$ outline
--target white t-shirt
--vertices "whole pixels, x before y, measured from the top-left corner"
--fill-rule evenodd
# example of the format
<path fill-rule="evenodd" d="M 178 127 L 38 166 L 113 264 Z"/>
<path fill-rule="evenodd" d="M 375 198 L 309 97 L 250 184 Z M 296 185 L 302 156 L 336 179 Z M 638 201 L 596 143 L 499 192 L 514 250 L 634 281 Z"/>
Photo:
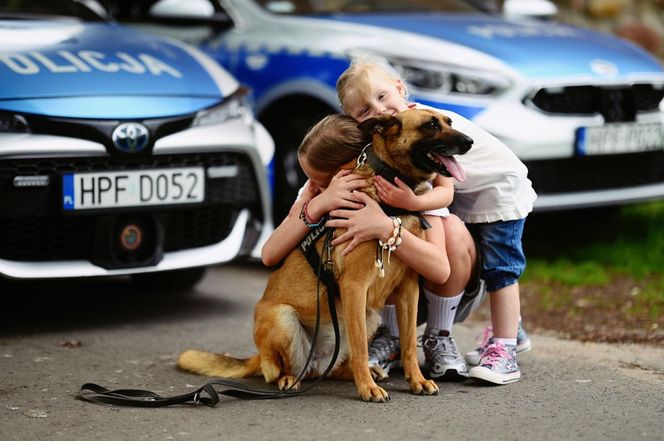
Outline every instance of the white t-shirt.
<path fill-rule="evenodd" d="M 450 211 L 468 223 L 483 223 L 521 219 L 531 212 L 537 196 L 527 175 L 528 169 L 509 148 L 501 141 L 464 117 L 453 112 L 418 104 L 417 108 L 428 109 L 440 112 L 452 119 L 452 127 L 472 138 L 474 142 L 471 148 L 466 154 L 455 157 L 464 169 L 466 176 L 465 182 L 454 181 L 455 192 L 453 202 L 450 206 Z"/>

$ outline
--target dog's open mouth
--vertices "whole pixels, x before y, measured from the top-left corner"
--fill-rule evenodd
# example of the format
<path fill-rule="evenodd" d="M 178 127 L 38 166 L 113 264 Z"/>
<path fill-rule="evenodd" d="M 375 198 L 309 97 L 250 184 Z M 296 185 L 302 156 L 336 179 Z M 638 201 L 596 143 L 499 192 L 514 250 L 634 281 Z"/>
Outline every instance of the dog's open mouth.
<path fill-rule="evenodd" d="M 438 174 L 447 175 L 456 179 L 457 181 L 462 182 L 466 179 L 465 171 L 459 163 L 453 156 L 444 155 L 437 153 L 434 149 L 426 154 L 427 159 L 435 163 L 438 169 Z M 445 170 L 441 170 L 442 167 Z"/>
<path fill-rule="evenodd" d="M 416 146 L 414 150 L 414 163 L 419 167 L 424 170 L 437 173 L 443 176 L 452 177 L 461 183 L 467 178 L 464 170 L 460 164 L 454 157 L 451 151 L 457 152 L 459 150 L 444 145 L 436 144 L 429 142 L 423 142 Z"/>

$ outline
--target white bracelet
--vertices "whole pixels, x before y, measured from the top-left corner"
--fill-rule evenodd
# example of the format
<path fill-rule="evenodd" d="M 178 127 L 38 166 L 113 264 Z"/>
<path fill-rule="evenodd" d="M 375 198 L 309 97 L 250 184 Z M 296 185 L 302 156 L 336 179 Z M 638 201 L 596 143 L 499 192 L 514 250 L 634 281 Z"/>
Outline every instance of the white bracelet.
<path fill-rule="evenodd" d="M 387 250 L 388 254 L 388 265 L 390 262 L 390 254 L 395 251 L 402 242 L 402 223 L 401 218 L 395 216 L 391 216 L 392 222 L 394 227 L 392 237 L 390 237 L 386 243 L 381 240 L 378 241 L 375 265 L 379 270 L 380 277 L 384 277 L 383 251 Z"/>
<path fill-rule="evenodd" d="M 388 252 L 394 252 L 402 242 L 402 219 L 396 216 L 391 216 L 392 221 L 394 227 L 392 237 L 386 242 L 379 240 L 378 242 L 380 247 L 384 250 L 388 250 Z M 389 261 L 389 253 L 388 255 L 388 263 Z"/>

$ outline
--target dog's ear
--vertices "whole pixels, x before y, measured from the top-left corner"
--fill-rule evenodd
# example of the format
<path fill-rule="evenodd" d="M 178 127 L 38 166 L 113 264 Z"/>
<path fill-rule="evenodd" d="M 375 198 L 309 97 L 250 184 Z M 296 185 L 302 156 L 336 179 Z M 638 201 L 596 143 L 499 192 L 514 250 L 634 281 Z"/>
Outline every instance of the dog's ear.
<path fill-rule="evenodd" d="M 397 117 L 386 115 L 371 118 L 359 124 L 359 127 L 364 130 L 371 134 L 381 134 L 389 128 L 396 125 L 400 128 L 401 126 L 401 122 Z"/>

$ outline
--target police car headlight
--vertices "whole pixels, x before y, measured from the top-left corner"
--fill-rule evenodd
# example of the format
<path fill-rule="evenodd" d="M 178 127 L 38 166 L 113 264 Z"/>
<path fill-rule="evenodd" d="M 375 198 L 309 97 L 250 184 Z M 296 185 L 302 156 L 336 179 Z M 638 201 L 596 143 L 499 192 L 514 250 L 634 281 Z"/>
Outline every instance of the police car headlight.
<path fill-rule="evenodd" d="M 30 132 L 29 125 L 23 116 L 15 114 L 0 113 L 0 133 L 4 132 L 21 133 L 26 133 Z"/>
<path fill-rule="evenodd" d="M 395 60 L 390 60 L 390 63 L 394 68 L 404 79 L 407 83 L 422 91 L 484 96 L 492 95 L 504 90 L 510 86 L 509 81 L 489 72 L 465 71 L 459 68 L 440 65 L 432 67 L 431 63 L 421 64 L 415 61 Z"/>
<path fill-rule="evenodd" d="M 225 99 L 222 103 L 214 107 L 200 111 L 196 115 L 192 123 L 192 127 L 196 127 L 222 123 L 234 119 L 243 119 L 247 125 L 252 123 L 254 119 L 252 108 L 248 98 L 248 89 L 241 86 L 238 90 Z"/>

